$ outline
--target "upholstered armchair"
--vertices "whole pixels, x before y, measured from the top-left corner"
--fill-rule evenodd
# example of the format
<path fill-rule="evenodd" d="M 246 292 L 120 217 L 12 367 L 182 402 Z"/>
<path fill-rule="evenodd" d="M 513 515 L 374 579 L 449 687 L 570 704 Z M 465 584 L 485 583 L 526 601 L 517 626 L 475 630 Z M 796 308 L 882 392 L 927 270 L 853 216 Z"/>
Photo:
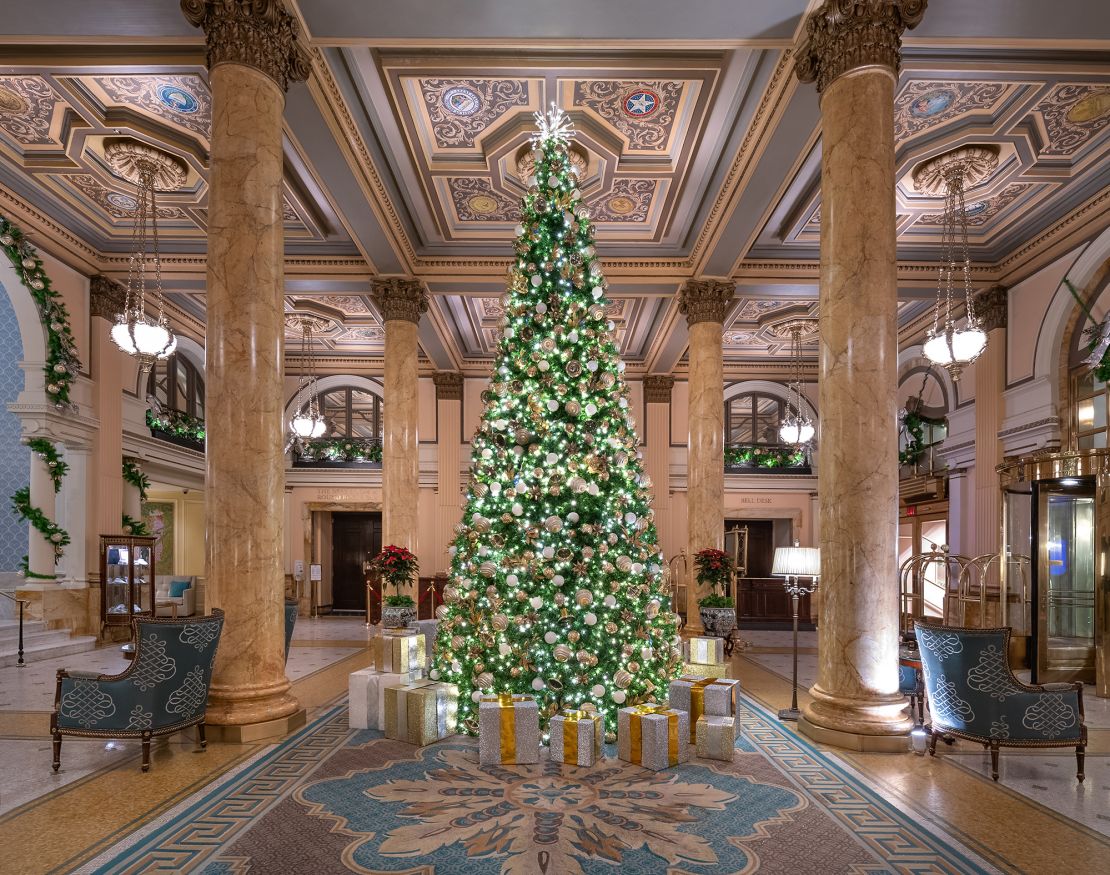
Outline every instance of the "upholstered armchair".
<path fill-rule="evenodd" d="M 1007 659 L 1010 628 L 992 629 L 953 627 L 917 620 L 915 626 L 933 724 L 929 752 L 934 755 L 937 739 L 941 732 L 981 743 L 991 751 L 992 777 L 997 782 L 1000 746 L 1035 747 L 1075 747 L 1077 762 L 1077 780 L 1084 781 L 1084 758 L 1088 732 L 1083 721 L 1082 683 L 1023 684 L 1013 675 Z"/>
<path fill-rule="evenodd" d="M 137 648 L 134 660 L 126 670 L 116 675 L 58 669 L 54 712 L 51 718 L 54 772 L 59 770 L 62 735 L 142 739 L 142 771 L 149 771 L 151 737 L 171 734 L 195 724 L 201 749 L 206 747 L 204 728 L 209 685 L 224 620 L 223 611 L 213 610 L 213 615 L 187 619 L 134 619 L 133 626 Z"/>
<path fill-rule="evenodd" d="M 286 599 L 284 605 L 285 633 L 285 655 L 286 661 L 288 660 L 293 632 L 298 615 L 299 605 L 298 600 L 294 599 Z"/>

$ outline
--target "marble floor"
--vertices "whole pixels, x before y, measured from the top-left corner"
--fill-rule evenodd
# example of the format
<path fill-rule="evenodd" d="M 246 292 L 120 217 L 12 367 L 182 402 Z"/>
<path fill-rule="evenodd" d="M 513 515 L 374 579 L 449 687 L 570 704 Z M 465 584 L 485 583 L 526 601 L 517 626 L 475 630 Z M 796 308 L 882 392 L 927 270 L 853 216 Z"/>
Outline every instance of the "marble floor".
<path fill-rule="evenodd" d="M 206 752 L 198 753 L 191 738 L 181 735 L 155 744 L 152 773 L 140 773 L 138 744 L 65 739 L 61 773 L 50 772 L 50 743 L 40 722 L 52 707 L 54 665 L 0 669 L 0 788 L 0 835 L 36 837 L 33 843 L 11 843 L 0 871 L 30 874 L 79 871 L 85 862 L 126 840 L 136 829 L 166 816 L 200 790 L 222 782 L 272 749 L 272 744 L 210 744 Z M 989 779 L 989 760 L 978 746 L 963 743 L 938 749 L 938 757 L 830 751 L 837 761 L 881 789 L 891 804 L 938 825 L 1004 873 L 1110 872 L 1110 701 L 1089 696 L 1085 701 L 1093 728 L 1084 785 L 1074 782 L 1074 757 L 1068 752 L 1003 751 L 998 785 Z M 345 694 L 348 673 L 370 663 L 365 644 L 371 634 L 357 618 L 323 618 L 298 622 L 288 671 L 310 720 Z M 772 711 L 790 704 L 790 632 L 757 631 L 744 634 L 751 646 L 733 657 L 733 672 L 751 697 Z M 800 701 L 805 704 L 815 671 L 816 633 L 802 633 Z M 119 656 L 110 648 L 81 655 L 82 668 L 120 669 Z"/>

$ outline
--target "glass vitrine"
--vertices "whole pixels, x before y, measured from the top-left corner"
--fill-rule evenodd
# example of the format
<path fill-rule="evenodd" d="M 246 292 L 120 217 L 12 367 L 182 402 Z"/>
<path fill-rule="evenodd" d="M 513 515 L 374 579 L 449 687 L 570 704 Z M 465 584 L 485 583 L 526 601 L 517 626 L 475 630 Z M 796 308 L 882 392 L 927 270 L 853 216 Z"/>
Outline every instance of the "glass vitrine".
<path fill-rule="evenodd" d="M 129 626 L 133 616 L 153 616 L 155 603 L 154 558 L 154 538 L 122 535 L 101 535 L 100 540 L 100 561 L 102 588 L 102 621 L 105 626 Z"/>

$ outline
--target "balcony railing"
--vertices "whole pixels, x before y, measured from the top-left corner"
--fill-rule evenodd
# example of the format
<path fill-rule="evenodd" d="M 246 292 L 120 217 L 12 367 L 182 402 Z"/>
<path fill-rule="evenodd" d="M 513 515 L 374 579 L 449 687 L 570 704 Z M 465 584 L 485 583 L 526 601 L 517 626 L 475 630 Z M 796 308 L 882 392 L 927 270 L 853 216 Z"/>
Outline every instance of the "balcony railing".
<path fill-rule="evenodd" d="M 380 466 L 382 459 L 382 443 L 377 439 L 325 438 L 300 442 L 293 447 L 293 467 L 336 468 L 344 468 L 370 466 Z"/>
<path fill-rule="evenodd" d="M 724 452 L 725 470 L 731 473 L 762 474 L 811 474 L 810 449 L 782 444 L 755 444 L 745 443 L 726 445 Z"/>

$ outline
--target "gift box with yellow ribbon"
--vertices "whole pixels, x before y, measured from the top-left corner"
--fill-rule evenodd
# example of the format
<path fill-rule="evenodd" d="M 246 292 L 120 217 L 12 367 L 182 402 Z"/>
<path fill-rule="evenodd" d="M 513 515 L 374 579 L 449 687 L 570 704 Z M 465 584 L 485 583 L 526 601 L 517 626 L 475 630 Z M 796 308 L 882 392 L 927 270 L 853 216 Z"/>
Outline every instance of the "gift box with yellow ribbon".
<path fill-rule="evenodd" d="M 422 679 L 423 674 L 419 669 L 403 674 L 378 672 L 373 667 L 351 673 L 349 677 L 349 724 L 351 728 L 384 730 L 384 692 L 387 687 L 401 685 Z"/>
<path fill-rule="evenodd" d="M 405 630 L 405 634 L 386 634 L 369 640 L 375 666 L 379 672 L 396 673 L 405 673 L 419 669 L 423 671 L 426 667 L 426 639 L 422 632 Z"/>
<path fill-rule="evenodd" d="M 482 697 L 479 703 L 479 761 L 482 766 L 505 763 L 528 764 L 539 762 L 540 739 L 539 727 L 538 704 L 532 696 L 505 693 L 497 695 Z"/>
<path fill-rule="evenodd" d="M 418 681 L 385 688 L 384 699 L 384 730 L 386 737 L 421 746 L 429 744 L 454 734 L 456 730 L 457 706 L 457 688 L 452 685 L 427 681 Z"/>
<path fill-rule="evenodd" d="M 700 677 L 686 675 L 670 682 L 668 699 L 670 707 L 688 712 L 691 726 L 693 731 L 698 719 L 704 714 L 715 716 L 730 716 L 735 714 L 735 698 L 739 685 L 737 680 Z M 692 730 L 689 742 L 694 743 L 696 738 Z"/>
<path fill-rule="evenodd" d="M 640 705 L 619 709 L 618 714 L 618 758 L 658 772 L 688 760 L 689 717 L 688 713 L 663 706 L 653 705 Z"/>
<path fill-rule="evenodd" d="M 725 761 L 732 761 L 736 742 L 736 720 L 734 716 L 701 715 L 696 723 L 695 728 L 697 757 Z"/>
<path fill-rule="evenodd" d="M 693 636 L 683 642 L 684 657 L 686 662 L 704 665 L 719 665 L 725 663 L 724 646 L 724 639 L 719 637 Z"/>
<path fill-rule="evenodd" d="M 602 716 L 595 711 L 575 710 L 566 710 L 553 716 L 549 722 L 550 760 L 579 766 L 592 767 L 601 757 L 601 748 L 603 732 Z"/>
<path fill-rule="evenodd" d="M 726 663 L 718 664 L 705 664 L 684 662 L 682 669 L 684 675 L 691 675 L 701 677 L 724 678 L 731 669 L 730 665 Z"/>

